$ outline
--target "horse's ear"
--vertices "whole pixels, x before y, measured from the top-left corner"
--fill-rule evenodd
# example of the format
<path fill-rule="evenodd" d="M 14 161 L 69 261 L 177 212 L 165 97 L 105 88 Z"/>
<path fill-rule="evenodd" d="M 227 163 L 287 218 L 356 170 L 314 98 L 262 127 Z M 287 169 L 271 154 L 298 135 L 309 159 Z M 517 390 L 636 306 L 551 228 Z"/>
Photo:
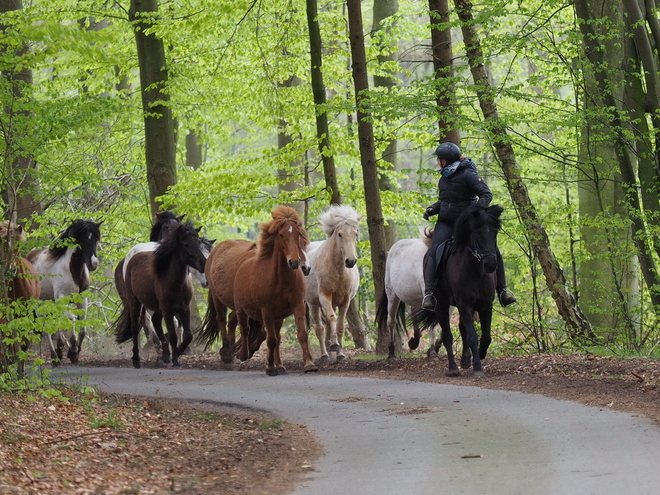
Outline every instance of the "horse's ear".
<path fill-rule="evenodd" d="M 489 206 L 489 211 L 492 212 L 493 216 L 498 217 L 501 215 L 504 209 L 503 207 L 497 204 L 490 207 Z"/>
<path fill-rule="evenodd" d="M 22 225 L 18 225 L 16 228 L 17 231 L 19 235 L 23 233 L 23 229 L 24 230 Z"/>
<path fill-rule="evenodd" d="M 362 220 L 364 217 L 364 215 L 359 215 L 357 218 L 357 220 L 358 222 Z"/>
<path fill-rule="evenodd" d="M 100 227 L 105 221 L 105 219 L 103 219 L 97 223 L 96 224 L 97 227 Z"/>
<path fill-rule="evenodd" d="M 179 222 L 183 222 L 184 219 L 186 215 L 184 214 L 178 217 Z"/>
<path fill-rule="evenodd" d="M 211 246 L 212 245 L 216 242 L 216 239 L 209 239 L 208 242 Z"/>
<path fill-rule="evenodd" d="M 197 233 L 198 235 L 200 231 L 201 231 L 202 227 L 203 226 L 201 226 L 199 227 L 196 229 L 195 229 Z"/>

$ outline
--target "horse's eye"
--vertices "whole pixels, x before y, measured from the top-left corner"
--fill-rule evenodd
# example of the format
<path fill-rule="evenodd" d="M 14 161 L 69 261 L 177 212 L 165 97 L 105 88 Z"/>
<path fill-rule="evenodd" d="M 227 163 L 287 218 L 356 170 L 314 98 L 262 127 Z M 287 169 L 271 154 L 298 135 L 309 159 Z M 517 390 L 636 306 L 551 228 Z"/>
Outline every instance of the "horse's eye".
<path fill-rule="evenodd" d="M 338 235 L 341 239 L 342 235 L 340 232 Z"/>

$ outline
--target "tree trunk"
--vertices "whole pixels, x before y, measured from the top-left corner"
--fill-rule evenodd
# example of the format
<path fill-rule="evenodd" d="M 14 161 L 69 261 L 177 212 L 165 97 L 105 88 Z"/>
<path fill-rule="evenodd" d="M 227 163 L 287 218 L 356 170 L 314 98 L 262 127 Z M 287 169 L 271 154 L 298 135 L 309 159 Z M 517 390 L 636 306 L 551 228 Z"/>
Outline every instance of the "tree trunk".
<path fill-rule="evenodd" d="M 609 83 L 607 70 L 604 66 L 602 47 L 592 25 L 588 2 L 584 0 L 575 0 L 574 4 L 582 34 L 587 56 L 594 70 L 594 78 L 604 106 L 608 108 L 609 126 L 612 131 L 612 139 L 623 183 L 623 189 L 629 192 L 625 197 L 629 211 L 635 212 L 630 218 L 635 233 L 633 239 L 637 248 L 640 267 L 654 307 L 660 307 L 660 281 L 653 256 L 645 240 L 650 239 L 644 220 L 641 201 L 637 191 L 637 183 L 631 149 L 624 133 L 625 126 L 620 113 L 615 109 L 619 108 Z"/>
<path fill-rule="evenodd" d="M 367 214 L 367 220 L 371 251 L 372 268 L 376 301 L 384 292 L 384 279 L 386 256 L 387 249 L 385 243 L 384 224 L 375 155 L 373 128 L 368 118 L 369 107 L 367 66 L 364 42 L 361 4 L 360 0 L 347 0 L 348 21 L 352 60 L 352 70 L 356 102 L 358 125 L 358 137 L 363 176 L 363 181 Z M 386 352 L 389 338 L 386 332 L 379 332 L 376 351 L 380 353 Z"/>
<path fill-rule="evenodd" d="M 152 215 L 156 214 L 161 204 L 156 198 L 165 194 L 171 186 L 175 185 L 177 180 L 175 135 L 174 124 L 169 103 L 169 95 L 167 90 L 168 78 L 167 66 L 163 42 L 153 32 L 148 34 L 145 32 L 154 26 L 158 13 L 158 0 L 131 0 L 129 19 L 134 25 L 138 57 L 145 128 L 145 143 L 146 165 Z"/>
<path fill-rule="evenodd" d="M 289 164 L 289 169 L 280 169 L 277 171 L 278 179 L 278 188 L 280 192 L 294 192 L 302 185 L 300 180 L 295 180 L 294 176 L 306 175 L 303 169 L 305 165 L 302 160 L 298 160 Z M 286 132 L 287 126 L 287 121 L 281 120 L 279 124 L 278 136 L 278 149 L 282 150 L 287 146 L 293 142 L 292 136 Z M 287 202 L 286 204 L 295 209 L 297 213 L 303 220 L 305 225 L 307 225 L 306 211 L 307 201 L 297 201 L 295 202 Z M 292 76 L 283 82 L 278 83 L 278 87 L 286 88 L 296 86 L 300 84 L 300 80 L 297 76 Z"/>
<path fill-rule="evenodd" d="M 185 144 L 186 146 L 186 166 L 196 170 L 200 168 L 203 162 L 203 148 L 199 141 L 199 132 L 191 128 L 186 136 Z"/>
<path fill-rule="evenodd" d="M 377 33 L 387 29 L 381 24 L 384 20 L 396 14 L 399 7 L 398 0 L 374 0 L 373 9 L 373 18 L 372 35 L 375 39 Z M 397 141 L 396 134 L 387 137 L 387 145 L 379 161 L 380 167 L 384 169 L 397 170 Z M 396 74 L 389 75 L 373 75 L 374 86 L 384 88 L 389 92 L 396 84 Z M 392 221 L 385 224 L 385 237 L 387 250 L 398 240 L 397 227 L 396 223 Z M 397 53 L 395 43 L 388 46 L 381 45 L 381 49 L 385 49 L 387 54 L 380 53 L 377 58 L 380 64 L 397 61 Z M 381 174 L 379 178 L 379 186 L 381 191 L 392 191 L 397 188 L 386 174 Z M 393 128 L 388 119 L 384 122 L 386 128 Z M 387 35 L 385 39 L 392 39 Z M 386 30 L 386 35 L 390 33 Z"/>
<path fill-rule="evenodd" d="M 464 0 L 454 0 L 461 25 L 468 60 L 475 84 L 480 106 L 485 119 L 484 124 L 491 136 L 492 143 L 506 179 L 508 189 L 525 226 L 536 256 L 543 270 L 547 285 L 556 303 L 560 314 L 574 337 L 592 335 L 591 325 L 583 314 L 567 284 L 562 270 L 551 249 L 547 233 L 539 220 L 516 162 L 514 153 L 504 124 L 499 116 L 494 97 L 494 89 L 490 84 L 483 61 L 483 53 L 475 30 L 471 4 Z"/>
<path fill-rule="evenodd" d="M 306 5 L 310 44 L 311 68 L 311 82 L 315 107 L 318 145 L 323 167 L 326 186 L 330 195 L 330 204 L 341 204 L 341 197 L 337 181 L 334 158 L 330 144 L 330 139 L 327 115 L 325 108 L 326 100 L 326 88 L 323 80 L 322 63 L 322 43 L 318 19 L 317 0 L 307 0 Z"/>
<path fill-rule="evenodd" d="M 451 31 L 449 27 L 449 15 L 448 0 L 429 0 L 432 57 L 434 69 L 434 76 L 436 83 L 436 97 L 438 112 L 439 142 L 452 142 L 460 147 L 460 131 L 457 127 L 454 118 L 456 114 L 453 61 Z"/>

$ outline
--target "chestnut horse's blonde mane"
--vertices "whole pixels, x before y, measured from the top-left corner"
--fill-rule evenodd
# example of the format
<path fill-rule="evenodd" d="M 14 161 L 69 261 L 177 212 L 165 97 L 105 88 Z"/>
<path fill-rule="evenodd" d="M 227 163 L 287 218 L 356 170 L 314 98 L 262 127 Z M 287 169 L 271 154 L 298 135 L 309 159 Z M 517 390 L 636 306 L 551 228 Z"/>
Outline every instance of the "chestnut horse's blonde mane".
<path fill-rule="evenodd" d="M 279 228 L 285 223 L 289 221 L 294 222 L 299 229 L 300 234 L 302 237 L 302 248 L 306 248 L 309 243 L 309 238 L 296 211 L 292 208 L 284 205 L 280 205 L 270 214 L 274 220 L 261 224 L 261 234 L 257 243 L 259 252 L 258 256 L 262 259 L 271 257 L 273 252 Z"/>

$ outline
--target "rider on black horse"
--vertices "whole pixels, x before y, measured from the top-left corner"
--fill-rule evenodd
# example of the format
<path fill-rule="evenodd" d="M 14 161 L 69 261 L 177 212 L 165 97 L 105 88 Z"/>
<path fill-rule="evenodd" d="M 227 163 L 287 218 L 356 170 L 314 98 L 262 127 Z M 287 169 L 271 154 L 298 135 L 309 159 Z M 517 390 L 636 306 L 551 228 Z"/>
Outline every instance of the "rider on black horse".
<path fill-rule="evenodd" d="M 491 191 L 477 171 L 475 164 L 471 159 L 461 155 L 461 149 L 452 142 L 446 142 L 439 145 L 433 154 L 437 157 L 437 162 L 441 171 L 441 176 L 438 183 L 439 200 L 426 208 L 423 216 L 427 221 L 431 216 L 438 215 L 432 237 L 432 243 L 424 272 L 425 288 L 425 293 L 421 309 L 435 310 L 436 300 L 434 294 L 437 272 L 437 261 L 435 255 L 438 247 L 452 237 L 455 222 L 466 207 L 476 202 L 484 207 L 488 206 L 492 199 Z M 513 293 L 506 288 L 506 281 L 502 257 L 498 248 L 497 253 L 498 262 L 497 273 L 497 292 L 500 303 L 504 308 L 517 301 Z"/>

